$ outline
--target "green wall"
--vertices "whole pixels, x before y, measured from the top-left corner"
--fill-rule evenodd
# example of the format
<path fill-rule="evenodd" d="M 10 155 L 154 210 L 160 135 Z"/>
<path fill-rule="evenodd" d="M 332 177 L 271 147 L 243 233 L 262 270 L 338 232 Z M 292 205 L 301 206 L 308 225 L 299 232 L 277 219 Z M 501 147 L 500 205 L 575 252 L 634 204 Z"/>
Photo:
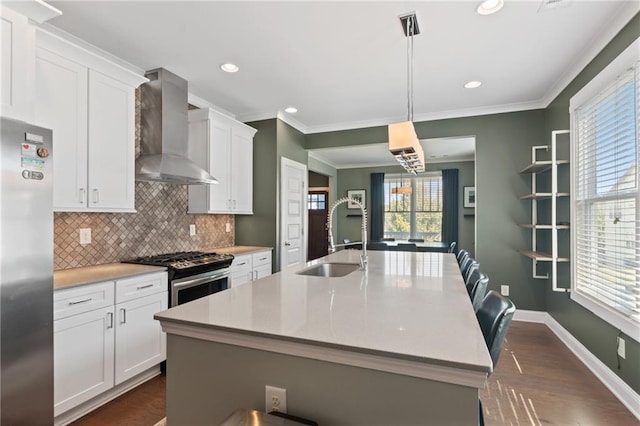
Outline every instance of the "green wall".
<path fill-rule="evenodd" d="M 254 164 L 253 183 L 253 215 L 237 215 L 235 241 L 236 245 L 253 245 L 274 247 L 272 262 L 274 272 L 279 271 L 280 259 L 279 240 L 279 203 L 280 169 L 281 158 L 285 157 L 306 165 L 308 155 L 304 145 L 305 141 L 304 134 L 278 119 L 270 119 L 247 124 L 259 130 L 254 138 L 254 145 L 253 160 Z"/>
<path fill-rule="evenodd" d="M 460 188 L 459 195 L 459 233 L 458 244 L 474 254 L 475 240 L 474 216 L 464 216 L 464 214 L 474 213 L 474 209 L 463 209 L 463 186 L 474 186 L 475 169 L 473 160 L 465 162 L 436 163 L 428 163 L 425 171 L 437 171 L 446 168 L 454 168 L 459 169 L 459 184 Z M 337 197 L 345 197 L 348 189 L 365 189 L 367 197 L 367 211 L 371 212 L 370 195 L 370 174 L 375 172 L 392 173 L 398 174 L 405 170 L 399 166 L 390 166 L 386 167 L 376 167 L 345 169 L 338 170 Z M 355 241 L 361 240 L 360 222 L 359 218 L 347 217 L 348 213 L 358 213 L 347 209 L 345 205 L 340 205 L 335 213 L 338 232 L 333 232 L 336 237 L 336 242 L 341 242 L 345 238 Z M 370 239 L 370 232 L 368 238 Z"/>
<path fill-rule="evenodd" d="M 580 305 L 571 300 L 568 293 L 556 293 L 547 288 L 546 297 L 546 309 L 557 321 L 604 363 L 638 393 L 640 393 L 640 344 L 626 335 L 626 359 L 620 359 L 620 368 L 618 369 L 616 338 L 619 330 L 610 325 Z M 573 96 L 634 41 L 640 36 L 640 15 L 636 15 L 633 19 L 603 50 L 563 91 L 549 106 L 545 111 L 546 129 L 547 134 L 556 129 L 568 129 L 570 124 L 569 109 L 569 100 Z M 566 271 L 559 278 L 559 287 L 570 287 L 570 274 Z M 563 204 L 565 211 L 559 213 L 568 216 L 568 205 Z"/>

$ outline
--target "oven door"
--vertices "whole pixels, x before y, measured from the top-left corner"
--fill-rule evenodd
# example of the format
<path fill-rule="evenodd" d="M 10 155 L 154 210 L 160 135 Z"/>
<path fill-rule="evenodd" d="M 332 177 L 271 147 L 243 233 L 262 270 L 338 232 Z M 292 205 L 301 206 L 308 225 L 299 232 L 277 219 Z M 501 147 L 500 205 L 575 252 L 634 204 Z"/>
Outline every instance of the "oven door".
<path fill-rule="evenodd" d="M 173 307 L 227 289 L 229 282 L 229 268 L 225 268 L 177 279 L 171 281 L 171 292 L 170 306 Z"/>

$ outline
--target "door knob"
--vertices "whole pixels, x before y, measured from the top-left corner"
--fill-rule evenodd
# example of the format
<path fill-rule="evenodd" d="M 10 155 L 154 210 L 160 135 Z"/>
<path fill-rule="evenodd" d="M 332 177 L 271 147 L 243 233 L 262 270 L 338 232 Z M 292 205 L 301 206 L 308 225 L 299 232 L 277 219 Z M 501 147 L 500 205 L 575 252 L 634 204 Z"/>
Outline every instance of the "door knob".
<path fill-rule="evenodd" d="M 289 242 L 285 242 L 284 246 L 285 245 L 286 246 L 290 246 L 291 244 Z"/>

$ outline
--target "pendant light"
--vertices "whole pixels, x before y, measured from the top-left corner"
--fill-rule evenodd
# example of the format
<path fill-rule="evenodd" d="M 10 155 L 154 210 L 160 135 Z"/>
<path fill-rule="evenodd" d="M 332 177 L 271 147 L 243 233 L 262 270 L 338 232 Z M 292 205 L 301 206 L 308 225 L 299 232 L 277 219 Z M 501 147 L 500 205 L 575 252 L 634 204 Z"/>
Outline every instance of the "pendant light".
<path fill-rule="evenodd" d="M 412 189 L 411 186 L 404 186 L 403 181 L 402 174 L 401 172 L 401 177 L 400 186 L 392 188 L 391 191 L 392 194 L 398 194 L 403 195 L 412 193 Z"/>
<path fill-rule="evenodd" d="M 404 32 L 407 39 L 407 121 L 390 124 L 388 127 L 389 149 L 396 159 L 405 169 L 409 173 L 414 175 L 425 170 L 425 166 L 424 153 L 416 134 L 413 121 L 413 36 L 420 34 L 417 19 L 415 12 L 411 12 L 400 17 Z"/>

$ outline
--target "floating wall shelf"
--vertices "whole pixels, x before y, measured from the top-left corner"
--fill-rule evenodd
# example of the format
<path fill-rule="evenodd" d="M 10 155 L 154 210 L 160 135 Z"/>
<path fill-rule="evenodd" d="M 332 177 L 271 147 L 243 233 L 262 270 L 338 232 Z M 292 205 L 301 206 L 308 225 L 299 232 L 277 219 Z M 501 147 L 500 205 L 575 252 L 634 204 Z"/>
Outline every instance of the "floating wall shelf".
<path fill-rule="evenodd" d="M 521 196 L 520 200 L 531 200 L 531 223 L 519 225 L 524 228 L 531 229 L 531 235 L 532 245 L 531 250 L 519 250 L 521 254 L 532 259 L 532 277 L 539 279 L 551 279 L 553 291 L 564 292 L 568 290 L 557 286 L 557 264 L 561 262 L 569 262 L 569 258 L 558 256 L 558 230 L 570 229 L 567 223 L 557 224 L 557 199 L 561 197 L 569 197 L 569 193 L 563 192 L 558 192 L 558 174 L 557 169 L 558 165 L 570 164 L 568 160 L 557 160 L 557 135 L 568 134 L 570 130 L 557 130 L 552 132 L 551 139 L 551 146 L 532 146 L 532 163 L 520 171 L 520 174 L 531 174 L 531 193 Z M 536 177 L 538 173 L 543 173 L 551 170 L 551 192 L 537 192 L 536 187 L 537 182 Z M 538 200 L 551 200 L 551 205 L 541 204 L 546 208 L 550 208 L 551 219 L 549 224 L 538 224 Z M 537 250 L 537 242 L 538 232 L 551 232 L 551 253 L 542 252 Z M 543 275 L 537 274 L 537 262 L 551 262 L 551 273 Z M 552 160 L 537 160 L 537 154 L 541 151 L 550 151 Z"/>

